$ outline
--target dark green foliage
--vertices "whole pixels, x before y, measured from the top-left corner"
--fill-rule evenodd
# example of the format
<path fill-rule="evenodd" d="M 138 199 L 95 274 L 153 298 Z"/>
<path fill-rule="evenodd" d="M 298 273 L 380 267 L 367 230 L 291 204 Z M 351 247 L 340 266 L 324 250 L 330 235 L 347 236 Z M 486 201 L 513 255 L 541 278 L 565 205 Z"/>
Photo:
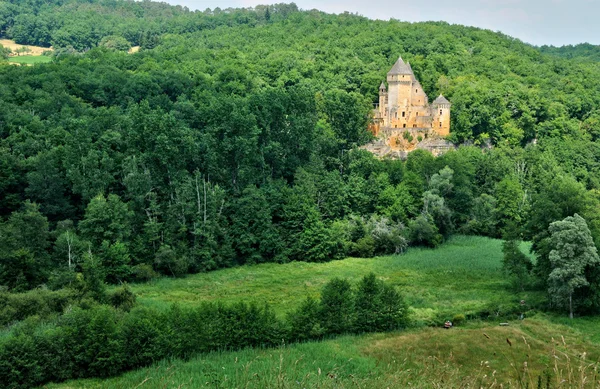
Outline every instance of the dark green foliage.
<path fill-rule="evenodd" d="M 420 215 L 409 223 L 410 241 L 416 245 L 423 245 L 431 247 L 435 247 L 442 243 L 443 237 L 439 232 L 431 217 L 425 214 Z"/>
<path fill-rule="evenodd" d="M 407 307 L 402 298 L 394 288 L 377 279 L 375 275 L 372 273 L 363 278 L 358 284 L 355 294 L 355 312 L 354 331 L 359 332 L 368 332 L 389 331 L 398 329 L 407 324 Z"/>
<path fill-rule="evenodd" d="M 57 291 L 51 291 L 43 289 L 37 289 L 23 293 L 16 293 L 0 292 L 0 326 L 4 326 L 24 319 L 31 316 L 37 316 L 41 318 L 48 318 L 62 313 L 72 301 L 74 296 L 72 291 L 65 289 Z"/>
<path fill-rule="evenodd" d="M 144 308 L 137 308 L 128 313 L 107 306 L 91 305 L 88 309 L 74 308 L 49 325 L 42 325 L 33 319 L 20 323 L 6 336 L 0 338 L 0 384 L 6 388 L 28 388 L 50 381 L 61 381 L 72 378 L 112 376 L 123 371 L 148 365 L 166 357 L 185 357 L 202 352 L 249 347 L 270 347 L 280 344 L 287 336 L 282 322 L 278 320 L 268 306 L 262 307 L 252 304 L 240 304 L 229 306 L 207 304 L 197 309 L 185 310 L 175 307 L 164 313 Z"/>
<path fill-rule="evenodd" d="M 335 278 L 328 282 L 324 287 L 322 291 L 319 312 L 319 317 L 325 332 L 329 334 L 343 334 L 351 331 L 354 320 L 355 311 L 354 308 L 354 297 L 351 285 L 348 280 Z"/>
<path fill-rule="evenodd" d="M 321 308 L 318 301 L 309 296 L 296 311 L 289 313 L 287 318 L 290 328 L 290 338 L 294 340 L 301 341 L 312 339 L 317 339 L 325 334 L 325 329 L 322 327 L 320 317 Z"/>
<path fill-rule="evenodd" d="M 135 306 L 136 302 L 136 296 L 127 285 L 124 285 L 114 291 L 109 297 L 110 303 L 113 307 L 121 309 L 125 311 L 129 311 Z"/>
<path fill-rule="evenodd" d="M 51 266 L 48 249 L 50 245 L 49 238 L 49 227 L 47 218 L 40 213 L 37 205 L 26 201 L 22 211 L 14 212 L 6 223 L 0 223 L 0 283 L 15 291 L 23 291 L 42 284 L 47 277 Z"/>
<path fill-rule="evenodd" d="M 529 258 L 520 250 L 519 246 L 521 242 L 517 240 L 511 239 L 503 242 L 502 250 L 504 255 L 503 262 L 503 270 L 514 279 L 518 289 L 522 292 L 530 279 L 530 273 L 533 267 L 533 264 Z"/>

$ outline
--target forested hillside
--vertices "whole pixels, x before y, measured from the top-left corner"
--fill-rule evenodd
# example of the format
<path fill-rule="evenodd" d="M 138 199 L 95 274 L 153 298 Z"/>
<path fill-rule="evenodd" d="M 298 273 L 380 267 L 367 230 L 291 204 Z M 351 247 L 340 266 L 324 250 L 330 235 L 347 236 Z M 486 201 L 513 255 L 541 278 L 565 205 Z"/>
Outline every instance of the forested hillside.
<path fill-rule="evenodd" d="M 570 59 L 577 58 L 588 61 L 600 61 L 600 45 L 594 45 L 587 43 L 583 43 L 576 45 L 569 45 L 560 47 L 548 46 L 542 46 L 540 49 L 542 52 L 551 54 Z"/>
<path fill-rule="evenodd" d="M 245 263 L 298 260 L 320 261 L 347 256 L 403 251 L 408 243 L 435 245 L 454 231 L 499 236 L 509 227 L 528 238 L 546 234 L 548 224 L 577 212 L 585 216 L 597 240 L 598 162 L 600 64 L 569 61 L 540 53 L 537 49 L 497 33 L 442 23 L 379 22 L 348 14 L 336 16 L 314 11 L 299 11 L 292 5 L 194 13 L 157 3 L 60 1 L 55 4 L 29 2 L 1 3 L 15 17 L 5 19 L 5 32 L 14 38 L 25 16 L 39 23 L 54 14 L 55 26 L 67 26 L 79 11 L 103 16 L 97 24 L 78 18 L 83 30 L 103 29 L 94 40 L 76 48 L 92 47 L 107 34 L 133 40 L 121 27 L 135 28 L 135 20 L 165 27 L 154 32 L 156 47 L 133 55 L 105 47 L 93 48 L 85 54 L 58 52 L 52 64 L 30 68 L 0 67 L 1 179 L 0 213 L 3 217 L 1 282 L 12 290 L 24 290 L 46 283 L 60 288 L 87 257 L 98 257 L 106 282 L 150 278 L 156 273 L 177 275 Z M 442 92 L 453 102 L 452 140 L 482 145 L 491 140 L 491 151 L 468 146 L 436 160 L 426 153 L 412 153 L 407 162 L 380 161 L 354 148 L 370 139 L 366 128 L 377 88 L 390 64 L 401 54 L 410 61 L 429 96 Z M 565 208 L 549 196 L 564 196 Z M 26 43 L 46 43 L 24 35 Z M 118 17 L 129 8 L 132 20 Z M 552 209 L 540 209 L 551 200 Z"/>
<path fill-rule="evenodd" d="M 64 329 L 100 320 L 134 328 L 141 316 L 127 319 L 105 303 L 128 311 L 136 300 L 126 288 L 107 294 L 104 283 L 141 282 L 163 275 L 171 277 L 245 264 L 297 261 L 321 262 L 352 256 L 365 257 L 402 253 L 411 246 L 437 246 L 454 233 L 504 237 L 505 269 L 518 287 L 548 290 L 548 308 L 585 314 L 599 312 L 600 274 L 595 246 L 600 238 L 600 62 L 584 58 L 566 59 L 569 49 L 539 49 L 498 33 L 443 23 L 376 22 L 356 15 L 301 11 L 293 4 L 198 12 L 147 1 L 92 0 L 0 1 L 0 34 L 23 44 L 55 45 L 52 63 L 25 67 L 0 65 L 0 323 L 7 324 L 38 315 L 0 340 L 0 352 L 18 359 L 22 349 L 43 341 L 50 349 L 72 344 Z M 450 140 L 462 147 L 437 158 L 423 151 L 412 152 L 406 161 L 379 160 L 357 148 L 372 138 L 367 128 L 380 83 L 399 55 L 408 60 L 429 96 L 443 94 L 453 103 Z M 265 338 L 196 346 L 195 350 L 277 343 L 286 331 L 267 308 L 209 306 L 187 314 L 198 320 L 229 320 L 236 315 L 265 321 Z M 150 356 L 97 371 L 91 358 L 84 367 L 73 364 L 66 376 L 35 375 L 15 370 L 0 378 L 15 387 L 81 375 L 107 375 L 152 362 Z M 310 300 L 296 318 L 309 338 L 337 331 L 311 333 L 321 311 Z M 363 285 L 392 306 L 403 307 L 394 291 L 366 277 Z M 55 320 L 71 304 L 82 307 L 47 333 L 40 322 Z M 519 240 L 531 240 L 538 260 L 535 266 L 519 249 Z M 145 319 L 178 328 L 177 311 L 167 318 L 151 312 Z M 330 298 L 351 294 L 349 285 L 333 280 Z M 561 258 L 577 256 L 578 268 L 565 274 Z M 563 250 L 576 236 L 578 250 Z M 139 53 L 127 54 L 131 45 L 142 45 Z M 170 349 L 170 342 L 159 347 L 161 351 Z M 22 373 L 30 381 L 17 382 Z"/>

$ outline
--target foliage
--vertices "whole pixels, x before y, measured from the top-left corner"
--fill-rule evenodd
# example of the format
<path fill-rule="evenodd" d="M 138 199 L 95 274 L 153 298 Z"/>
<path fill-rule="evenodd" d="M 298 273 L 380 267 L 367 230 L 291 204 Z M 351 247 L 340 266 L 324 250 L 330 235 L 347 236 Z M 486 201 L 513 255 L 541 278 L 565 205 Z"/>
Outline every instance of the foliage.
<path fill-rule="evenodd" d="M 71 378 L 113 376 L 123 371 L 148 365 L 167 357 L 181 358 L 203 352 L 250 347 L 272 347 L 287 339 L 298 340 L 313 339 L 325 335 L 334 335 L 346 331 L 370 332 L 397 328 L 406 323 L 406 309 L 399 294 L 394 289 L 376 280 L 373 274 L 362 280 L 358 288 L 360 299 L 360 319 L 354 325 L 354 307 L 348 281 L 333 278 L 324 288 L 321 303 L 308 299 L 299 310 L 288 316 L 288 326 L 278 319 L 268 305 L 260 307 L 255 304 L 240 303 L 227 306 L 220 304 L 205 304 L 195 309 L 182 309 L 176 306 L 165 312 L 143 308 L 132 308 L 135 301 L 134 297 L 126 287 L 112 293 L 111 301 L 119 310 L 101 305 L 94 305 L 86 309 L 74 308 L 53 322 L 50 329 L 34 321 L 19 324 L 0 340 L 0 383 L 7 388 L 29 387 L 52 381 L 59 381 Z M 375 299 L 374 306 L 368 303 L 371 298 Z M 368 326 L 373 321 L 374 327 Z"/>
<path fill-rule="evenodd" d="M 369 332 L 373 331 L 380 332 L 395 330 L 407 324 L 407 307 L 402 298 L 394 288 L 377 279 L 373 272 L 366 276 L 358 283 L 355 294 L 355 308 L 354 331 L 359 332 Z"/>
<path fill-rule="evenodd" d="M 8 59 L 8 58 L 12 51 L 11 52 L 10 48 L 6 48 L 0 44 L 0 60 L 4 60 Z"/>
<path fill-rule="evenodd" d="M 86 252 L 98 260 L 100 279 L 110 283 L 154 278 L 155 274 L 179 276 L 237 265 L 295 261 L 324 262 L 351 254 L 363 257 L 404 252 L 409 245 L 437 246 L 456 231 L 497 237 L 514 224 L 533 245 L 538 258 L 535 274 L 545 282 L 549 273 L 548 225 L 576 212 L 586 219 L 594 239 L 600 243 L 598 138 L 596 134 L 600 73 L 592 61 L 561 59 L 498 33 L 442 23 L 375 22 L 355 15 L 330 15 L 316 11 L 300 11 L 293 3 L 243 9 L 195 11 L 151 2 L 62 0 L 54 2 L 12 1 L 0 6 L 0 31 L 24 44 L 55 45 L 56 53 L 50 64 L 33 67 L 0 67 L 0 213 L 3 232 L 11 230 L 11 215 L 19 215 L 28 199 L 48 221 L 48 245 L 40 257 L 20 241 L 0 254 L 16 265 L 2 271 L 0 284 L 19 291 L 47 284 L 54 289 L 72 281 L 64 266 L 80 272 Z M 399 54 L 409 61 L 429 96 L 443 92 L 453 104 L 451 139 L 495 148 L 462 147 L 437 158 L 422 150 L 411 152 L 406 161 L 378 160 L 358 147 L 371 139 L 366 128 L 381 79 Z M 129 44 L 143 47 L 138 54 L 123 53 Z M 69 219 L 72 223 L 68 233 L 57 227 Z"/>
<path fill-rule="evenodd" d="M 573 217 L 568 217 L 561 221 L 554 222 L 549 226 L 551 251 L 549 257 L 552 269 L 548 279 L 548 292 L 553 303 L 557 306 L 563 308 L 568 307 L 570 318 L 573 318 L 574 307 L 578 301 L 573 302 L 573 295 L 576 289 L 589 286 L 589 282 L 586 278 L 586 269 L 598 269 L 600 262 L 596 248 L 585 220 L 576 213 Z"/>
<path fill-rule="evenodd" d="M 513 277 L 519 290 L 523 291 L 530 280 L 530 273 L 533 267 L 533 263 L 531 262 L 530 258 L 521 251 L 520 246 L 521 242 L 515 239 L 511 239 L 503 242 L 502 250 L 504 255 L 503 262 L 503 269 L 509 276 Z"/>

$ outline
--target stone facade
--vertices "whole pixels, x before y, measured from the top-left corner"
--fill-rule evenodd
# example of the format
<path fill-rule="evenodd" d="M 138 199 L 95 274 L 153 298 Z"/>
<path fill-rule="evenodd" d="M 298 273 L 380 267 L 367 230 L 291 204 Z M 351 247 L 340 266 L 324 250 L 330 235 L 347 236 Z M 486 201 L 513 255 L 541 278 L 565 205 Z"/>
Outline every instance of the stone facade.
<path fill-rule="evenodd" d="M 379 103 L 374 111 L 372 123 L 370 129 L 378 139 L 364 148 L 378 155 L 402 158 L 407 153 L 418 148 L 426 149 L 437 155 L 453 148 L 452 144 L 442 138 L 448 135 L 450 131 L 450 118 L 451 104 L 442 94 L 431 103 L 419 82 L 416 78 L 409 63 L 399 58 L 387 75 L 387 88 L 383 81 L 379 90 Z"/>

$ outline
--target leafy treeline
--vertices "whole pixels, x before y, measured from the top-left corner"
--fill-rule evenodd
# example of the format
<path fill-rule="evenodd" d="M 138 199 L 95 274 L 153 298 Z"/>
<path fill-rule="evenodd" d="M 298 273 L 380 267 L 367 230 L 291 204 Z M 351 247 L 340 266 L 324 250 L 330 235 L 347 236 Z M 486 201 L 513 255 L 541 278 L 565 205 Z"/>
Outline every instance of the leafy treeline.
<path fill-rule="evenodd" d="M 277 318 L 268 306 L 242 303 L 234 305 L 208 304 L 192 309 L 175 306 L 164 312 L 143 308 L 135 308 L 131 311 L 100 305 L 89 306 L 84 309 L 74 308 L 50 323 L 41 325 L 34 319 L 27 320 L 14 327 L 9 334 L 0 338 L 0 383 L 3 388 L 28 388 L 52 381 L 61 381 L 74 378 L 111 376 L 127 370 L 149 365 L 164 358 L 188 358 L 208 351 L 239 349 L 247 347 L 264 347 L 346 333 L 358 333 L 397 330 L 408 324 L 407 310 L 402 298 L 396 290 L 370 274 L 353 286 L 345 279 L 333 279 L 324 286 L 321 300 L 307 299 L 304 305 L 284 319 Z"/>
<path fill-rule="evenodd" d="M 90 49 L 102 43 L 124 41 L 127 45 L 141 46 L 149 49 L 155 45 L 159 36 L 165 33 L 181 34 L 223 26 L 244 25 L 255 26 L 272 20 L 277 21 L 298 10 L 295 4 L 277 4 L 269 6 L 259 6 L 255 9 L 209 9 L 203 12 L 191 11 L 186 7 L 174 6 L 159 2 L 126 0 L 122 1 L 108 0 L 53 0 L 49 1 L 31 0 L 3 0 L 0 4 L 0 34 L 13 39 L 18 43 L 48 47 L 53 46 L 58 49 L 71 48 L 80 51 Z"/>
<path fill-rule="evenodd" d="M 539 258 L 535 271 L 544 284 L 552 271 L 549 224 L 577 213 L 585 219 L 595 244 L 600 243 L 600 149 L 600 64 L 549 56 L 514 39 L 488 31 L 442 23 L 410 23 L 374 21 L 353 15 L 329 15 L 284 5 L 235 11 L 192 13 L 215 23 L 213 27 L 160 31 L 151 48 L 130 56 L 107 44 L 82 54 L 58 55 L 52 64 L 32 67 L 0 67 L 0 284 L 15 292 L 45 284 L 54 290 L 73 284 L 98 262 L 102 283 L 150 279 L 159 273 L 174 276 L 242 264 L 298 260 L 325 261 L 350 255 L 363 256 L 402 252 L 409 244 L 436 246 L 454 232 L 532 240 Z M 430 97 L 442 92 L 453 102 L 451 140 L 475 143 L 436 159 L 426 152 L 412 152 L 406 161 L 381 161 L 355 148 L 370 139 L 366 128 L 381 79 L 400 54 L 409 61 Z M 40 3 L 32 14 L 41 21 L 42 9 L 69 17 L 57 11 L 63 6 L 106 7 L 106 19 L 123 7 L 180 11 L 163 5 L 117 1 L 102 3 Z M 580 312 L 598 310 L 598 299 L 585 298 L 594 287 L 595 280 L 578 288 Z M 253 15 L 257 23 L 218 23 L 237 14 Z M 92 25 L 81 18 L 83 26 L 101 26 L 103 18 Z M 27 2 L 3 3 L 24 8 Z M 156 20 L 176 20 L 157 13 Z M 109 26 L 106 34 L 122 34 Z M 492 143 L 493 149 L 475 147 Z"/>
<path fill-rule="evenodd" d="M 544 46 L 540 47 L 540 50 L 545 53 L 559 56 L 565 58 L 574 59 L 576 58 L 588 61 L 600 61 L 600 45 L 595 45 L 587 43 L 581 43 L 583 44 L 561 46 L 561 47 L 548 46 Z"/>

